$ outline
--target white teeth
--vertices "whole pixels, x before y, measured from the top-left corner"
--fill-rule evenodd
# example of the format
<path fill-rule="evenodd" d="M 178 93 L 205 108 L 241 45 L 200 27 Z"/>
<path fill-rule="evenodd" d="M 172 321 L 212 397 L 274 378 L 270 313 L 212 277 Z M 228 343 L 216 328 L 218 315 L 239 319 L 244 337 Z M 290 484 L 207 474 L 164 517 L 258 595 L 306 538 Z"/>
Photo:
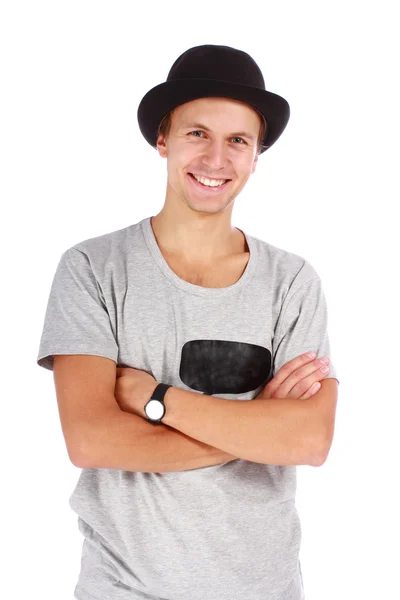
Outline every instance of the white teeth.
<path fill-rule="evenodd" d="M 193 175 L 197 181 L 207 186 L 214 187 L 222 185 L 226 180 L 220 180 L 210 179 L 202 177 L 196 176 L 198 175 Z"/>

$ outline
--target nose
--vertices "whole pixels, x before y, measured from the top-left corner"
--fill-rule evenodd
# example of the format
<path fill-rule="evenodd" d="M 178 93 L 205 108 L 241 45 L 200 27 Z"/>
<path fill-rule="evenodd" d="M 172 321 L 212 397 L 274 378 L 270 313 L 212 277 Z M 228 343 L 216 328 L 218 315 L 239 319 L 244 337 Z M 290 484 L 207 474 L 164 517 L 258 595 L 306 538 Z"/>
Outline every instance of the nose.
<path fill-rule="evenodd" d="M 211 171 L 215 171 L 219 169 L 223 169 L 225 167 L 227 150 L 223 140 L 219 141 L 215 140 L 209 142 L 203 156 L 203 163 L 207 165 Z"/>

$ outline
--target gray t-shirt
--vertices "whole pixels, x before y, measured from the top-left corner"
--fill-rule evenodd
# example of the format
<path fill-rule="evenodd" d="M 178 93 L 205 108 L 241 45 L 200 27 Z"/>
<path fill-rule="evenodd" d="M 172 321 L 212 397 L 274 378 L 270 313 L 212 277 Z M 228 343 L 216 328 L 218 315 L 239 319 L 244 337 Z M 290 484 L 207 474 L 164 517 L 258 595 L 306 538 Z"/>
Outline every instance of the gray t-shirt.
<path fill-rule="evenodd" d="M 88 354 L 111 358 L 121 367 L 132 367 L 150 372 L 158 382 L 231 400 L 251 400 L 285 363 L 308 350 L 315 350 L 317 357 L 330 356 L 326 302 L 318 274 L 307 260 L 245 233 L 251 257 L 239 281 L 225 288 L 204 288 L 185 281 L 172 271 L 159 249 L 149 218 L 122 229 L 77 243 L 62 254 L 51 287 L 37 361 L 38 365 L 52 371 L 54 354 Z M 177 472 L 149 473 L 109 469 L 84 468 L 68 503 L 78 516 L 78 526 L 83 536 L 81 568 L 74 595 L 78 600 L 303 600 L 304 593 L 299 556 L 301 528 L 295 504 L 296 466 L 279 466 L 238 459 L 219 465 Z M 338 378 L 331 358 L 329 377 Z"/>

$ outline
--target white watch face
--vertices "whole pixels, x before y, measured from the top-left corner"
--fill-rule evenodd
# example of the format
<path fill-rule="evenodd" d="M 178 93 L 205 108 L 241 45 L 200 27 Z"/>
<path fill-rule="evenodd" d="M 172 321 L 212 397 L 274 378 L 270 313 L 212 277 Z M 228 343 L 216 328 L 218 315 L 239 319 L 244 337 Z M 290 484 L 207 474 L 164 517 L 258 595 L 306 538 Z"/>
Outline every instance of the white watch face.
<path fill-rule="evenodd" d="M 146 413 L 149 418 L 154 420 L 159 419 L 163 416 L 164 412 L 164 407 L 162 403 L 158 400 L 150 400 L 146 406 Z"/>

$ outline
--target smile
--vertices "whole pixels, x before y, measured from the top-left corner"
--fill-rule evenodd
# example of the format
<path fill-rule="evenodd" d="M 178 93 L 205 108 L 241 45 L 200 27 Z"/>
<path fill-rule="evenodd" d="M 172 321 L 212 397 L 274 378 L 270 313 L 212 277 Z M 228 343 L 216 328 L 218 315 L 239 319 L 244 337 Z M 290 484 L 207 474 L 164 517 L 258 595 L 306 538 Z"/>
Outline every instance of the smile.
<path fill-rule="evenodd" d="M 192 173 L 188 173 L 188 176 L 193 186 L 195 186 L 196 190 L 202 191 L 203 193 L 210 194 L 217 194 L 222 192 L 220 191 L 224 191 L 231 181 L 230 179 L 226 180 L 224 184 L 218 185 L 214 185 L 212 186 L 204 184 L 200 182 L 194 177 Z M 213 181 L 219 181 L 218 179 Z M 205 179 L 207 178 L 202 178 Z"/>

